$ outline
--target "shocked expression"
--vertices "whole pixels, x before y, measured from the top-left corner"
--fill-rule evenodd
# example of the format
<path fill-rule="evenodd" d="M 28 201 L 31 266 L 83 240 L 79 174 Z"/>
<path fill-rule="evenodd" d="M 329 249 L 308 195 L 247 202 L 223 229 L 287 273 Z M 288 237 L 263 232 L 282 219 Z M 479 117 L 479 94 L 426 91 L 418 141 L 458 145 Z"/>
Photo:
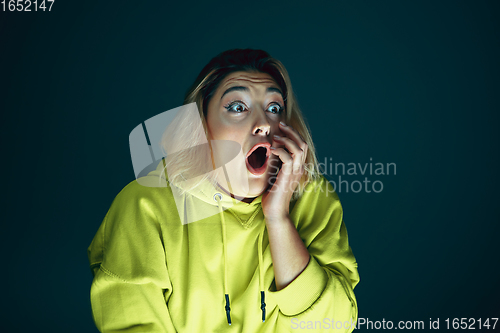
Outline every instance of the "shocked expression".
<path fill-rule="evenodd" d="M 231 190 L 232 194 L 238 197 L 252 198 L 262 194 L 271 184 L 270 178 L 276 173 L 279 162 L 278 158 L 269 152 L 273 142 L 273 135 L 280 135 L 279 122 L 285 120 L 285 106 L 282 92 L 278 85 L 269 74 L 258 72 L 234 72 L 225 77 L 210 100 L 207 112 L 207 124 L 210 140 L 229 140 L 239 143 L 242 148 L 240 162 L 228 171 L 247 178 L 248 184 L 248 189 L 241 186 L 233 186 Z"/>

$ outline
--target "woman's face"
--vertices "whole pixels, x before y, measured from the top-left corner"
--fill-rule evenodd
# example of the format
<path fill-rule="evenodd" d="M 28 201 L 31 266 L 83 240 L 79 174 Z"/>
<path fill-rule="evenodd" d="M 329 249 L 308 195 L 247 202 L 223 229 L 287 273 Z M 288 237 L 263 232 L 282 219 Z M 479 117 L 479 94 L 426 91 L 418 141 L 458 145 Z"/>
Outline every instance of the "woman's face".
<path fill-rule="evenodd" d="M 265 73 L 240 71 L 229 74 L 221 83 L 208 104 L 207 117 L 207 124 L 210 140 L 229 140 L 239 143 L 243 152 L 239 159 L 235 159 L 233 166 L 226 168 L 229 173 L 238 174 L 248 182 L 248 189 L 238 185 L 237 182 L 232 182 L 231 192 L 236 196 L 250 198 L 255 197 L 263 193 L 270 184 L 269 178 L 276 173 L 279 161 L 277 157 L 270 153 L 270 146 L 279 147 L 277 143 L 273 141 L 273 135 L 282 135 L 279 129 L 279 122 L 285 119 L 284 101 L 281 90 L 269 74 Z M 224 185 L 219 178 L 219 183 L 228 190 Z"/>

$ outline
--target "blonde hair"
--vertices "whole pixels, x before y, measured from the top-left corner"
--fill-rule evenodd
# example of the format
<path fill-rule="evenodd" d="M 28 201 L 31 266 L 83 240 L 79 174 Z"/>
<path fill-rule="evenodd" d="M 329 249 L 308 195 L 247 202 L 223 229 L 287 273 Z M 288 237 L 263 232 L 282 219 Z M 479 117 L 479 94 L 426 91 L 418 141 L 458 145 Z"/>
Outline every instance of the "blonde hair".
<path fill-rule="evenodd" d="M 196 103 L 206 139 L 208 133 L 206 120 L 208 103 L 222 81 L 228 74 L 238 71 L 261 72 L 269 74 L 281 88 L 285 104 L 285 112 L 286 122 L 297 131 L 308 146 L 304 169 L 304 174 L 293 194 L 293 199 L 297 199 L 302 195 L 307 184 L 319 178 L 320 172 L 310 131 L 304 119 L 292 89 L 290 78 L 283 64 L 279 60 L 272 58 L 266 51 L 250 49 L 236 49 L 223 52 L 212 59 L 202 70 L 193 84 L 185 95 L 184 104 Z M 189 178 L 185 176 L 196 163 L 193 162 L 203 156 L 210 159 L 210 152 L 200 147 L 209 147 L 210 143 L 204 146 L 202 136 L 196 138 L 199 149 L 186 152 L 175 157 L 175 162 L 171 160 L 166 162 L 170 181 L 176 182 L 185 181 Z M 204 180 L 216 185 L 215 172 L 202 172 L 198 170 L 193 174 L 202 175 L 185 187 L 184 192 L 199 186 Z M 162 147 L 166 144 L 166 138 L 162 138 Z M 170 141 L 176 137 L 180 139 L 180 136 L 169 136 Z M 206 170 L 206 165 L 200 167 Z M 184 127 L 178 125 L 178 129 Z"/>

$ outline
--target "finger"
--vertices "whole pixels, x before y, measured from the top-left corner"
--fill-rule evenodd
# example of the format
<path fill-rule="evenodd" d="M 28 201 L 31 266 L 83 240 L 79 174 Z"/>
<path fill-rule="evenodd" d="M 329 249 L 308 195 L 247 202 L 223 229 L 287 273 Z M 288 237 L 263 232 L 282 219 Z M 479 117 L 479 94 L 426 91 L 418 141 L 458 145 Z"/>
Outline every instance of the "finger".
<path fill-rule="evenodd" d="M 299 156 L 303 153 L 303 151 L 297 144 L 297 143 L 290 139 L 291 138 L 275 135 L 274 134 L 273 139 L 273 140 L 284 145 L 292 155 Z"/>
<path fill-rule="evenodd" d="M 303 161 L 304 163 L 307 156 L 308 145 L 307 144 L 302 138 L 298 132 L 290 126 L 285 124 L 284 122 L 280 122 L 279 126 L 282 131 L 295 142 L 300 149 L 304 152 L 303 157 Z"/>
<path fill-rule="evenodd" d="M 281 172 L 282 172 L 287 175 L 291 174 L 293 170 L 293 159 L 287 151 L 283 148 L 279 148 L 271 147 L 271 153 L 279 157 L 279 158 L 282 162 Z"/>
<path fill-rule="evenodd" d="M 270 151 L 282 161 L 282 167 L 279 172 L 273 187 L 278 191 L 288 192 L 290 191 L 294 192 L 296 187 L 300 182 L 300 178 L 293 174 L 292 176 L 294 159 L 290 155 L 284 148 L 276 148 L 272 147 Z M 300 175 L 304 174 L 303 173 L 303 166 L 300 167 Z"/>
<path fill-rule="evenodd" d="M 290 152 L 293 159 L 293 173 L 295 174 L 300 173 L 301 169 L 302 166 L 304 162 L 303 153 L 304 153 L 302 149 L 293 141 L 290 138 L 286 137 L 280 137 L 275 135 L 274 140 L 279 143 L 283 143 L 288 150 Z"/>

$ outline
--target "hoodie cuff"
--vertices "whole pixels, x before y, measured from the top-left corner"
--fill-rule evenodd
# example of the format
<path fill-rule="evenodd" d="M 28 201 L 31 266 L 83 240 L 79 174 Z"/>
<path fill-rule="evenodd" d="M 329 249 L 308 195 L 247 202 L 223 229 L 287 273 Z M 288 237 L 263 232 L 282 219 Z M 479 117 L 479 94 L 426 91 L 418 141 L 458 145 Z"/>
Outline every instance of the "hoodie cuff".
<path fill-rule="evenodd" d="M 313 256 L 310 256 L 309 262 L 305 269 L 288 285 L 284 288 L 278 291 L 269 290 L 270 295 L 275 299 L 281 312 L 287 316 L 294 316 L 308 309 L 320 296 L 326 287 L 328 280 L 328 276 L 324 269 L 320 266 Z"/>

